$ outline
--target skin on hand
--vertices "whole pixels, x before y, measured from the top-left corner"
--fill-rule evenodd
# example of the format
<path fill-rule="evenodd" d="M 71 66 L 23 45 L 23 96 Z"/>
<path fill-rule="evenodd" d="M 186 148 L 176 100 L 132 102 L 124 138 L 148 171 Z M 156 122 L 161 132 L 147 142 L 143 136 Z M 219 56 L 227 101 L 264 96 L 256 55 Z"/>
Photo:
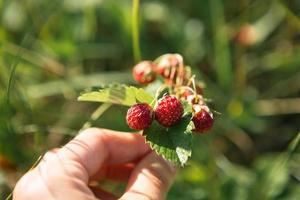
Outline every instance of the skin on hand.
<path fill-rule="evenodd" d="M 145 142 L 144 137 L 139 134 L 134 134 L 114 131 L 103 129 L 91 128 L 82 132 L 62 148 L 47 152 L 38 166 L 24 175 L 17 184 L 13 193 L 13 199 L 18 200 L 64 200 L 68 199 L 77 200 L 93 200 L 97 199 L 108 200 L 114 200 L 118 199 L 125 200 L 160 200 L 164 199 L 175 177 L 176 171 L 174 166 L 150 150 L 149 146 Z M 106 179 L 128 183 L 124 194 L 120 197 L 116 197 L 112 194 L 90 184 L 93 181 L 103 180 Z"/>

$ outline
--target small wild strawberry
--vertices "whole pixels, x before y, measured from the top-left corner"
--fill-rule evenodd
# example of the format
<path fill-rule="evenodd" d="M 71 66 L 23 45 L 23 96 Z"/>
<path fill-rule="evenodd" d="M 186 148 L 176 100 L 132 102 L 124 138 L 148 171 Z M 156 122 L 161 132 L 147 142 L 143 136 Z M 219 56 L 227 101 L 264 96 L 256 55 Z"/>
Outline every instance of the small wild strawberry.
<path fill-rule="evenodd" d="M 133 76 L 136 81 L 141 84 L 146 84 L 150 83 L 154 81 L 156 77 L 156 75 L 154 72 L 155 64 L 150 61 L 143 61 L 134 66 L 133 71 Z"/>
<path fill-rule="evenodd" d="M 152 116 L 153 112 L 151 107 L 150 106 L 150 105 L 143 103 L 139 103 L 141 104 L 136 104 L 131 107 L 127 112 L 126 120 L 129 127 L 136 130 L 143 130 L 147 128 L 151 125 L 153 118 Z"/>
<path fill-rule="evenodd" d="M 183 114 L 183 107 L 181 103 L 175 96 L 167 95 L 166 95 L 159 100 L 157 105 L 154 111 L 155 115 L 155 119 L 163 126 L 168 127 L 170 127 L 175 124 L 179 121 Z"/>
<path fill-rule="evenodd" d="M 207 111 L 204 109 L 199 110 L 201 111 L 195 112 L 195 113 L 192 120 L 194 124 L 195 128 L 194 132 L 202 133 L 207 131 L 210 130 L 213 124 L 213 118 L 211 114 Z"/>

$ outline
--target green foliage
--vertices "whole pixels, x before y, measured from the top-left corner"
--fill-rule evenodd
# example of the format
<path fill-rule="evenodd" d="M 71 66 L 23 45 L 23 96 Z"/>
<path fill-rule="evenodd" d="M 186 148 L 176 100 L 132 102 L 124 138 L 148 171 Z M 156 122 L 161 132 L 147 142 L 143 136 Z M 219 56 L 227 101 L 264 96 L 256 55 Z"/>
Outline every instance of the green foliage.
<path fill-rule="evenodd" d="M 189 112 L 187 106 L 185 108 L 185 114 L 179 122 L 170 128 L 163 127 L 156 122 L 155 122 L 147 129 L 143 133 L 146 137 L 147 142 L 149 142 L 151 148 L 155 150 L 158 154 L 162 156 L 166 159 L 176 164 L 183 166 L 187 163 L 188 159 L 192 153 L 192 135 L 191 116 L 191 112 Z"/>
<path fill-rule="evenodd" d="M 151 95 L 141 88 L 137 88 L 132 86 L 119 85 L 115 84 L 116 85 L 111 85 L 107 87 L 101 88 L 92 88 L 92 91 L 89 91 L 81 94 L 78 98 L 79 101 L 103 102 L 108 103 L 117 104 L 127 106 L 131 106 L 137 103 L 146 103 L 151 104 L 151 103 L 154 99 Z"/>

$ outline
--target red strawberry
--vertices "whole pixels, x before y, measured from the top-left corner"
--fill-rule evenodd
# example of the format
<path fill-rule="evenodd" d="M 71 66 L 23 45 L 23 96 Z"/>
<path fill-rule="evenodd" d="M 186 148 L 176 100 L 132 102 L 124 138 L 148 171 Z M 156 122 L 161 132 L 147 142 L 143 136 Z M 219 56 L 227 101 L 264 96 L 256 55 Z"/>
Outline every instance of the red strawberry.
<path fill-rule="evenodd" d="M 133 71 L 133 76 L 136 81 L 141 84 L 146 84 L 150 83 L 154 81 L 156 77 L 156 75 L 154 72 L 155 64 L 150 61 L 143 61 L 134 66 Z"/>
<path fill-rule="evenodd" d="M 148 104 L 142 103 L 140 104 L 136 104 L 131 107 L 127 112 L 127 114 L 126 118 L 128 126 L 132 129 L 139 130 L 143 130 L 147 128 L 151 125 L 153 119 L 152 115 L 153 113 L 152 109 Z"/>
<path fill-rule="evenodd" d="M 180 101 L 174 96 L 166 95 L 159 100 L 154 112 L 155 114 L 155 118 L 161 125 L 166 127 L 170 127 L 175 124 L 179 121 L 183 114 L 183 107 Z"/>
<path fill-rule="evenodd" d="M 202 133 L 206 131 L 210 130 L 213 124 L 213 119 L 212 114 L 211 114 L 205 109 L 201 109 L 200 111 L 196 112 L 195 113 L 192 120 L 195 126 L 195 130 L 193 130 L 199 133 Z"/>

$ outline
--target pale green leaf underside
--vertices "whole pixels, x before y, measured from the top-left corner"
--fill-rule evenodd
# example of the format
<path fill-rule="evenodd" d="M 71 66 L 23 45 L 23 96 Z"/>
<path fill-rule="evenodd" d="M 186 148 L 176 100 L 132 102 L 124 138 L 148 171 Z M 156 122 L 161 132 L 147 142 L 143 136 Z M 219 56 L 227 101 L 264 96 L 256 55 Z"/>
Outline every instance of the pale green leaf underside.
<path fill-rule="evenodd" d="M 148 93 L 145 90 L 131 86 L 119 85 L 112 85 L 99 89 L 93 89 L 93 91 L 85 92 L 81 94 L 78 98 L 78 101 L 102 102 L 116 104 L 127 106 L 131 106 L 137 103 L 146 103 L 150 104 L 153 100 L 154 98 Z"/>

